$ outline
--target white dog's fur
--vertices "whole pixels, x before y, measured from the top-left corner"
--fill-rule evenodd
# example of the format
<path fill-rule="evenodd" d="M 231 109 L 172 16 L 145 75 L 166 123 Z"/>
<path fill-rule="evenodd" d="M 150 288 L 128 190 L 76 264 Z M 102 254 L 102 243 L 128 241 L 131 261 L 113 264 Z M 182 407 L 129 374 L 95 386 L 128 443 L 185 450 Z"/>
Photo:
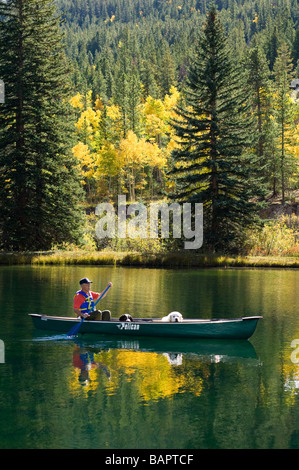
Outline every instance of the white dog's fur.
<path fill-rule="evenodd" d="M 161 319 L 162 322 L 182 322 L 183 320 L 183 316 L 178 312 L 171 312 L 170 314 L 166 316 Z"/>

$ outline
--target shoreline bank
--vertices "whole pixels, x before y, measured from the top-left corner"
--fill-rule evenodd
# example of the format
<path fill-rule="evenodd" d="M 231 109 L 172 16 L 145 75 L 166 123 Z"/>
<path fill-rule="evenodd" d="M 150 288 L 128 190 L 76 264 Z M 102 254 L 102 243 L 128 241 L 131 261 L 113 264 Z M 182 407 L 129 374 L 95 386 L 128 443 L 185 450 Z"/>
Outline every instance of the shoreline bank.
<path fill-rule="evenodd" d="M 299 268 L 299 257 L 259 256 L 238 256 L 201 254 L 171 253 L 163 254 L 159 253 L 143 254 L 135 252 L 108 252 L 60 251 L 58 252 L 46 252 L 0 253 L 0 266 L 25 265 L 90 265 L 109 266 L 107 265 L 120 266 L 147 267 L 158 268 L 207 268 L 216 267 L 231 268 L 236 267 L 259 268 Z"/>

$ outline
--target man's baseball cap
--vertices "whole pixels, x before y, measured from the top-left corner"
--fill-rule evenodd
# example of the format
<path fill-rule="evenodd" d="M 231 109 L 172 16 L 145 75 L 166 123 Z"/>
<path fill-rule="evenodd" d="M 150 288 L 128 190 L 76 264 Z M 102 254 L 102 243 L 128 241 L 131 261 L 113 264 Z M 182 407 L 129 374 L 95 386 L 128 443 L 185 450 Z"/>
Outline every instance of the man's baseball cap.
<path fill-rule="evenodd" d="M 82 278 L 79 282 L 80 285 L 87 283 L 91 283 L 94 281 L 91 281 L 87 278 Z"/>

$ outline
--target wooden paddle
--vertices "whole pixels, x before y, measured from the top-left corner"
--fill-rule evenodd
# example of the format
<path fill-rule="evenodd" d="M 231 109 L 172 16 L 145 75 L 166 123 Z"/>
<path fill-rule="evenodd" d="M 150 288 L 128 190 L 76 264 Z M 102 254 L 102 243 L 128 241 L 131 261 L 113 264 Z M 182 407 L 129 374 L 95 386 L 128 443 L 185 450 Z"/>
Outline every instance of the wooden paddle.
<path fill-rule="evenodd" d="M 73 326 L 67 334 L 67 337 L 75 336 L 78 333 L 81 326 L 81 325 L 85 319 L 84 316 L 81 321 L 77 324 Z M 94 304 L 94 308 L 96 306 L 98 302 L 99 302 L 109 289 L 111 286 L 111 284 L 108 284 L 108 285 L 99 298 Z M 91 312 L 91 308 L 88 312 L 89 313 Z"/>

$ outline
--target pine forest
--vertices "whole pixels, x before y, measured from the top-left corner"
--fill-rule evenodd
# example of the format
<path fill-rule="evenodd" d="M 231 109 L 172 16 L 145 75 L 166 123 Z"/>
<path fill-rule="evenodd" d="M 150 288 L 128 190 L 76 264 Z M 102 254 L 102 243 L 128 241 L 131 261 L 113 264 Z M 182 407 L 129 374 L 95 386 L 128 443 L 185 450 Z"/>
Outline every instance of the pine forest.
<path fill-rule="evenodd" d="M 296 0 L 111 0 L 7 0 L 0 3 L 0 79 L 5 83 L 5 100 L 0 106 L 0 248 L 6 252 L 53 250 L 156 253 L 182 252 L 183 238 L 96 238 L 96 205 L 105 202 L 117 206 L 118 195 L 125 195 L 128 204 L 158 202 L 203 203 L 203 245 L 197 252 L 238 255 L 299 257 L 299 6 Z"/>

